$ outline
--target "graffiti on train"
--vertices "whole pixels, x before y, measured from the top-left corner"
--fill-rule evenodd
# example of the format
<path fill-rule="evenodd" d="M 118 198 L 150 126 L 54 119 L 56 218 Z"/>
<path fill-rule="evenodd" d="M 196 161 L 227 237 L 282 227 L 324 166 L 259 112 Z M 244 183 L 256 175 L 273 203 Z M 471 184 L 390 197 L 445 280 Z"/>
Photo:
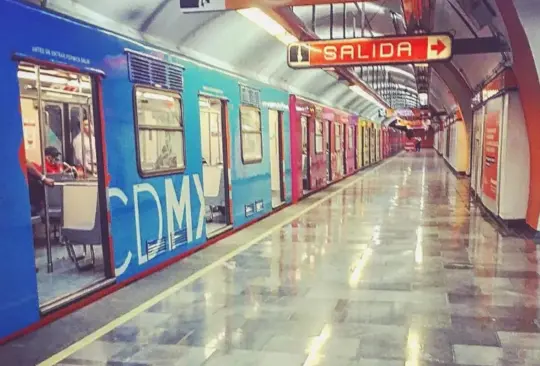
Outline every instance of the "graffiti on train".
<path fill-rule="evenodd" d="M 176 249 L 202 237 L 205 219 L 204 194 L 199 174 L 184 175 L 179 186 L 174 183 L 172 178 L 167 178 L 160 184 L 142 183 L 133 186 L 129 196 L 119 188 L 109 188 L 109 201 L 119 199 L 124 206 L 133 206 L 134 227 L 136 239 L 138 266 L 142 265 L 159 255 Z M 124 260 L 120 266 L 115 269 L 116 276 L 119 276 L 125 272 L 131 263 L 133 255 L 129 250 Z M 193 226 L 192 205 L 199 206 L 199 211 L 195 227 Z M 198 200 L 197 205 L 192 201 L 195 196 Z M 164 190 L 164 197 L 157 192 Z M 147 232 L 157 233 L 152 235 Z M 155 187 L 162 184 L 162 187 Z"/>

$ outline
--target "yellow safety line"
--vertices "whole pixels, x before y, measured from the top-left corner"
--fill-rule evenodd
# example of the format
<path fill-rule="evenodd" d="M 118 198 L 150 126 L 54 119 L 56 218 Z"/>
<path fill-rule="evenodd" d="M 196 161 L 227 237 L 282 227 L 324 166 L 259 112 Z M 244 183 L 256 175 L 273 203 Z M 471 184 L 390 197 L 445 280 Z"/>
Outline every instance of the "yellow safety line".
<path fill-rule="evenodd" d="M 387 163 L 392 158 L 389 158 L 359 177 L 314 203 L 303 210 L 275 225 L 249 242 L 237 248 L 181 281 L 172 286 L 105 325 L 47 359 L 36 366 L 53 366 L 100 338 L 109 332 L 127 322 L 178 291 L 244 251 L 248 249 L 272 233 L 300 217 L 325 201 L 326 201 L 355 184 L 367 174 L 375 171 Z"/>

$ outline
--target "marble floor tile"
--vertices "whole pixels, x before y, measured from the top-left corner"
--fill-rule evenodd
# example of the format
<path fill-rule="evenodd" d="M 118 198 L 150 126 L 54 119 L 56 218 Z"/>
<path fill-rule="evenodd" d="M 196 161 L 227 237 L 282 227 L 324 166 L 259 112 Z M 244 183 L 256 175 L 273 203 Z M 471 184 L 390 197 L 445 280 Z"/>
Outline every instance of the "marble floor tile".
<path fill-rule="evenodd" d="M 348 179 L 291 207 L 205 249 L 154 275 L 126 287 L 147 290 L 164 282 L 170 285 L 181 281 L 256 237 L 260 240 L 164 299 L 63 360 L 62 365 L 167 365 L 358 366 L 480 366 L 485 365 L 538 366 L 540 358 L 540 247 L 532 241 L 509 235 L 492 221 L 476 203 L 470 201 L 468 179 L 456 179 L 443 160 L 430 150 L 419 153 L 399 155 L 374 169 L 359 173 L 354 184 L 346 187 Z M 0 348 L 0 360 L 7 354 L 14 365 L 31 365 L 58 351 L 49 340 L 68 332 L 68 328 L 51 333 L 45 329 Z M 286 220 L 287 216 L 311 206 L 331 192 L 337 193 L 290 222 L 269 233 L 269 229 Z M 106 297 L 103 301 L 112 312 L 119 300 L 109 302 Z M 25 349 L 33 349 L 33 359 Z"/>
<path fill-rule="evenodd" d="M 456 361 L 459 364 L 486 366 L 498 366 L 503 356 L 503 352 L 502 348 L 494 347 L 479 346 L 463 345 L 453 345 L 454 349 Z"/>

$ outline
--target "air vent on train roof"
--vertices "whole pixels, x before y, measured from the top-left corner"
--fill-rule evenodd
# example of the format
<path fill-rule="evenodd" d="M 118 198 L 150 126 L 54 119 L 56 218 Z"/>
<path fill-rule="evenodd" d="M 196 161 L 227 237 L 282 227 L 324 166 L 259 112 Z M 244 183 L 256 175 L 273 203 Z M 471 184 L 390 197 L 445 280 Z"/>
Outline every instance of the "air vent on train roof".
<path fill-rule="evenodd" d="M 181 92 L 183 91 L 183 69 L 181 66 L 169 63 L 151 56 L 142 54 L 135 52 L 129 51 L 127 53 L 128 59 L 129 78 L 131 82 L 138 84 L 143 84 L 160 87 Z"/>

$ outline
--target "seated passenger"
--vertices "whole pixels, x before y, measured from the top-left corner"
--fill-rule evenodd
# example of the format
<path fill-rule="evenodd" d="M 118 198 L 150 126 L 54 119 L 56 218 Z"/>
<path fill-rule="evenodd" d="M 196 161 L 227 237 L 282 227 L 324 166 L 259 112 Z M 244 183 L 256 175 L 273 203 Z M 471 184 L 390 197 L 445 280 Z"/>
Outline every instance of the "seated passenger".
<path fill-rule="evenodd" d="M 72 140 L 75 162 L 79 166 L 83 166 L 85 171 L 90 174 L 97 175 L 97 164 L 95 139 L 85 112 L 83 123 L 83 130 Z"/>
<path fill-rule="evenodd" d="M 38 168 L 36 168 L 36 164 L 31 162 L 27 160 L 26 165 L 28 176 L 29 193 L 30 197 L 31 213 L 32 216 L 35 216 L 39 214 L 42 208 L 44 200 L 44 193 L 43 184 L 50 187 L 54 186 L 55 181 L 51 179 L 42 174 Z"/>
<path fill-rule="evenodd" d="M 71 173 L 76 173 L 75 168 L 64 162 L 60 160 L 61 153 L 57 148 L 52 146 L 45 147 L 45 172 L 48 174 Z M 39 171 L 42 171 L 42 167 L 38 164 L 34 163 L 35 168 Z"/>

